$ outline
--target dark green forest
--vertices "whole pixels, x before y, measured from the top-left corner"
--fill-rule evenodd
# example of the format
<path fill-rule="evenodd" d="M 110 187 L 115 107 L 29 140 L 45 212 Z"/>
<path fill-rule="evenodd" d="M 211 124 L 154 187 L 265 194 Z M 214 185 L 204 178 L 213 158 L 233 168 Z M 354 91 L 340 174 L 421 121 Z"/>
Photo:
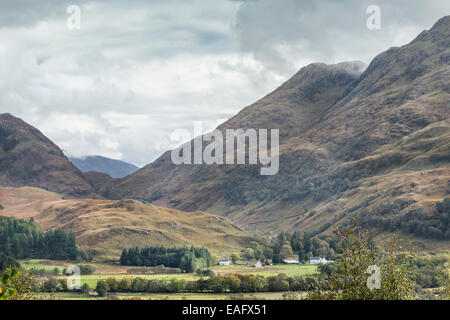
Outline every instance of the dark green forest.
<path fill-rule="evenodd" d="M 213 263 L 213 259 L 207 248 L 197 248 L 193 246 L 189 248 L 185 247 L 181 248 L 171 247 L 173 248 L 168 248 L 161 246 L 156 246 L 152 247 L 123 249 L 120 259 L 120 263 L 123 265 L 150 266 L 157 266 L 161 265 L 172 268 L 179 268 L 186 272 L 193 272 L 198 269 L 211 266 Z"/>
<path fill-rule="evenodd" d="M 300 233 L 298 230 L 292 233 L 286 232 L 281 232 L 276 238 L 272 239 L 270 243 L 261 243 L 254 241 L 250 242 L 240 254 L 240 258 L 246 260 L 257 260 L 264 263 L 270 261 L 276 264 L 283 263 L 284 259 L 290 259 L 293 257 L 298 257 L 299 262 L 308 262 L 311 257 L 316 256 L 324 257 L 330 260 L 334 260 L 339 240 L 334 236 L 324 236 L 326 235 L 315 236 L 311 233 Z"/>
<path fill-rule="evenodd" d="M 75 235 L 59 229 L 43 232 L 32 220 L 28 221 L 11 217 L 0 217 L 0 269 L 4 269 L 9 266 L 18 266 L 16 259 L 37 258 L 57 260 L 85 260 L 88 258 L 86 253 L 77 246 Z"/>
<path fill-rule="evenodd" d="M 364 228 L 371 228 L 394 232 L 400 231 L 406 234 L 411 234 L 420 237 L 429 239 L 446 240 L 450 239 L 450 198 L 446 197 L 442 202 L 437 201 L 435 205 L 431 210 L 423 207 L 415 208 L 402 213 L 403 208 L 412 204 L 408 201 L 398 199 L 392 203 L 386 202 L 374 209 L 363 214 L 358 215 L 358 221 Z M 351 224 L 350 219 L 347 224 Z"/>

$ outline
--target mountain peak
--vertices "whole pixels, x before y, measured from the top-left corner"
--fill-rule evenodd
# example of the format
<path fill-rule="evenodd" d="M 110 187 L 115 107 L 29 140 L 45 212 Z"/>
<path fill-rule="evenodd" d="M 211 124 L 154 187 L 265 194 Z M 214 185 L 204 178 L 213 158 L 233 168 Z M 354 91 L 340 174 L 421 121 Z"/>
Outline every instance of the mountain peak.
<path fill-rule="evenodd" d="M 92 191 L 91 187 L 83 178 L 82 174 L 75 166 L 71 164 L 58 147 L 37 129 L 18 118 L 8 113 L 0 114 L 0 181 L 1 185 L 14 187 L 29 186 L 39 187 L 48 190 L 71 196 L 88 196 Z"/>
<path fill-rule="evenodd" d="M 133 173 L 139 169 L 139 168 L 131 164 L 121 160 L 117 160 L 97 155 L 91 156 L 86 156 L 79 158 L 70 157 L 69 160 L 79 169 L 84 172 L 102 172 L 107 174 L 114 178 L 121 178 Z"/>
<path fill-rule="evenodd" d="M 25 123 L 21 119 L 14 116 L 9 113 L 3 113 L 1 114 L 0 115 L 0 125 L 5 126 L 8 124 L 6 123 L 15 122 L 16 124 L 21 123 Z"/>
<path fill-rule="evenodd" d="M 388 228 L 400 227 L 413 210 L 420 208 L 427 212 L 433 199 L 441 199 L 448 188 L 448 118 L 449 38 L 448 34 L 450 19 L 446 16 L 414 41 L 398 48 L 392 48 L 377 56 L 362 74 L 363 64 L 359 62 L 348 62 L 331 65 L 316 63 L 304 67 L 274 91 L 241 111 L 231 119 L 219 126 L 220 130 L 238 128 L 278 128 L 280 135 L 280 169 L 277 175 L 262 177 L 257 174 L 257 166 L 207 166 L 173 165 L 168 152 L 148 166 L 124 179 L 116 180 L 101 190 L 104 196 L 113 198 L 134 197 L 166 205 L 175 199 L 177 208 L 190 211 L 201 210 L 225 215 L 234 221 L 253 226 L 264 232 L 297 228 L 303 231 L 322 233 L 331 231 L 330 226 L 348 223 L 353 216 L 376 228 L 380 227 L 379 221 L 383 220 Z"/>
<path fill-rule="evenodd" d="M 282 140 L 300 133 L 319 120 L 330 106 L 334 104 L 344 93 L 347 87 L 358 78 L 364 66 L 363 62 L 344 62 L 337 64 L 329 65 L 322 63 L 314 63 L 301 68 L 297 73 L 275 90 L 258 101 L 242 110 L 237 115 L 221 125 L 218 129 L 231 128 L 283 128 L 279 135 Z"/>
<path fill-rule="evenodd" d="M 319 62 L 312 63 L 300 69 L 297 74 L 311 73 L 316 72 L 324 71 L 333 72 L 348 72 L 356 75 L 360 75 L 365 67 L 364 63 L 360 61 L 347 61 L 334 64 L 327 64 Z"/>
<path fill-rule="evenodd" d="M 344 62 L 328 65 L 324 63 L 312 63 L 302 68 L 288 80 L 281 85 L 279 89 L 286 89 L 295 86 L 300 86 L 304 85 L 307 86 L 317 81 L 329 86 L 347 84 L 358 77 L 359 77 L 364 70 L 365 64 L 360 61 L 352 61 L 348 62 Z"/>
<path fill-rule="evenodd" d="M 412 42 L 413 43 L 417 41 L 423 41 L 436 39 L 437 40 L 436 36 L 441 36 L 441 39 L 448 42 L 449 41 L 448 37 L 450 30 L 450 15 L 447 15 L 438 20 L 432 27 L 430 30 L 425 30 L 420 33 Z"/>

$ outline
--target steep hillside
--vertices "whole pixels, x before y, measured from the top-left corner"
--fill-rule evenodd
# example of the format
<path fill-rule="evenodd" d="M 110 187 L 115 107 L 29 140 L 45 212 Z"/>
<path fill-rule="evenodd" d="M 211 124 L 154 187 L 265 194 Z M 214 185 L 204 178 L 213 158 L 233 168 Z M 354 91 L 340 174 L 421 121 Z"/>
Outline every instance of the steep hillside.
<path fill-rule="evenodd" d="M 139 169 L 139 168 L 131 164 L 124 161 L 112 159 L 100 156 L 88 156 L 83 158 L 74 158 L 72 157 L 68 159 L 79 169 L 83 172 L 88 172 L 92 171 L 105 173 L 109 175 L 114 178 L 121 178 L 133 173 Z"/>
<path fill-rule="evenodd" d="M 19 188 L 5 187 L 0 187 L 0 202 L 4 208 L 0 211 L 0 215 L 11 216 L 28 219 L 32 217 L 39 226 L 46 230 L 58 228 L 74 232 L 81 247 L 95 253 L 96 258 L 106 258 L 117 259 L 120 255 L 122 249 L 127 247 L 157 245 L 175 246 L 192 245 L 208 247 L 215 255 L 229 254 L 240 250 L 250 241 L 255 239 L 254 235 L 241 229 L 224 218 L 201 212 L 186 212 L 143 204 L 135 200 L 96 200 L 92 199 L 64 200 L 57 194 L 36 188 L 26 187 Z"/>
<path fill-rule="evenodd" d="M 242 111 L 218 128 L 280 128 L 280 170 L 275 176 L 259 176 L 259 165 L 172 165 L 169 151 L 152 163 L 128 177 L 114 181 L 102 187 L 101 191 L 106 197 L 115 198 L 133 197 L 163 205 L 171 204 L 182 210 L 202 210 L 223 215 L 241 224 L 247 224 L 266 232 L 295 229 L 316 233 L 329 232 L 334 225 L 350 223 L 350 216 L 356 216 L 362 222 L 380 234 L 396 230 L 421 239 L 430 237 L 439 241 L 450 239 L 448 216 L 440 217 L 436 211 L 436 203 L 449 195 L 450 155 L 449 103 L 450 99 L 450 16 L 438 21 L 429 31 L 425 31 L 409 44 L 398 48 L 392 48 L 376 57 L 362 74 L 358 75 L 361 65 L 357 63 L 347 63 L 335 65 L 313 64 L 306 67 L 272 93 Z"/>
<path fill-rule="evenodd" d="M 95 192 L 98 192 L 102 186 L 110 182 L 113 178 L 107 174 L 102 172 L 90 171 L 88 172 L 84 172 L 83 176 L 86 181 L 90 184 Z"/>
<path fill-rule="evenodd" d="M 255 103 L 245 108 L 237 115 L 217 128 L 221 130 L 229 128 L 280 128 L 280 140 L 282 144 L 290 137 L 295 137 L 300 135 L 310 126 L 321 119 L 328 108 L 342 96 L 349 84 L 356 80 L 363 64 L 357 61 L 328 66 L 324 64 L 313 64 L 304 68 L 273 92 Z M 189 210 L 195 210 L 196 206 L 203 208 L 208 208 L 230 192 L 229 187 L 233 184 L 235 179 L 245 178 L 245 172 L 253 173 L 258 170 L 256 166 L 237 166 L 174 165 L 170 158 L 170 152 L 166 152 L 159 159 L 126 178 L 117 180 L 101 189 L 105 196 L 112 198 L 132 197 L 150 201 L 159 200 L 160 194 L 163 200 L 173 200 L 177 193 L 182 192 L 182 202 L 180 207 Z M 215 193 L 204 192 L 206 182 L 206 188 Z M 238 172 L 244 171 L 244 177 Z"/>
<path fill-rule="evenodd" d="M 67 159 L 59 148 L 38 130 L 18 118 L 6 113 L 7 114 L 0 114 L 0 185 L 17 187 L 24 186 L 33 186 L 60 193 L 64 195 L 73 197 L 86 196 L 92 193 L 92 188 L 84 179 L 82 173 Z"/>

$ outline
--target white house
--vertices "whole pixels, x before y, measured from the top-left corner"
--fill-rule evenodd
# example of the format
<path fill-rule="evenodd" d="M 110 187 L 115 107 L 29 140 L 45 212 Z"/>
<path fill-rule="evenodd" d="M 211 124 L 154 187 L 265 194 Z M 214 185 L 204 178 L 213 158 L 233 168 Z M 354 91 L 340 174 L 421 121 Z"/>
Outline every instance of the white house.
<path fill-rule="evenodd" d="M 255 263 L 254 266 L 255 268 L 259 268 L 263 266 L 262 265 L 260 261 L 259 261 Z"/>
<path fill-rule="evenodd" d="M 290 260 L 287 259 L 283 260 L 283 263 L 286 264 L 299 264 L 299 261 L 295 260 L 296 259 L 292 259 Z"/>
<path fill-rule="evenodd" d="M 310 264 L 324 264 L 328 263 L 327 259 L 325 258 L 318 257 L 314 257 L 310 259 Z"/>
<path fill-rule="evenodd" d="M 219 265 L 224 266 L 228 266 L 230 265 L 230 261 L 227 259 L 222 259 L 219 261 Z"/>

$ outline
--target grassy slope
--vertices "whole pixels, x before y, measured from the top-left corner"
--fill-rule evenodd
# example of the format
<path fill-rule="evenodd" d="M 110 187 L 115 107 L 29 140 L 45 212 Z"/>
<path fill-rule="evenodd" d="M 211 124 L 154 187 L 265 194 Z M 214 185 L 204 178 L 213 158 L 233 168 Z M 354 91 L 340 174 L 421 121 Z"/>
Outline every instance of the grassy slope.
<path fill-rule="evenodd" d="M 4 206 L 4 210 L 0 211 L 0 215 L 24 218 L 33 217 L 36 222 L 45 230 L 60 228 L 74 232 L 82 248 L 91 250 L 100 258 L 118 259 L 122 249 L 127 247 L 156 245 L 177 246 L 190 245 L 203 246 L 209 248 L 213 254 L 220 256 L 238 251 L 255 237 L 251 234 L 242 230 L 224 218 L 201 212 L 186 212 L 143 204 L 135 200 L 122 200 L 118 201 L 85 199 L 81 200 L 63 200 L 59 195 L 34 188 L 20 188 L 0 187 L 0 201 Z"/>
<path fill-rule="evenodd" d="M 0 185 L 16 187 L 27 186 L 33 186 L 56 192 L 70 197 L 85 196 L 95 196 L 92 191 L 92 187 L 86 182 L 81 171 L 76 168 L 64 155 L 58 147 L 38 130 L 20 119 L 8 114 L 0 114 Z"/>

